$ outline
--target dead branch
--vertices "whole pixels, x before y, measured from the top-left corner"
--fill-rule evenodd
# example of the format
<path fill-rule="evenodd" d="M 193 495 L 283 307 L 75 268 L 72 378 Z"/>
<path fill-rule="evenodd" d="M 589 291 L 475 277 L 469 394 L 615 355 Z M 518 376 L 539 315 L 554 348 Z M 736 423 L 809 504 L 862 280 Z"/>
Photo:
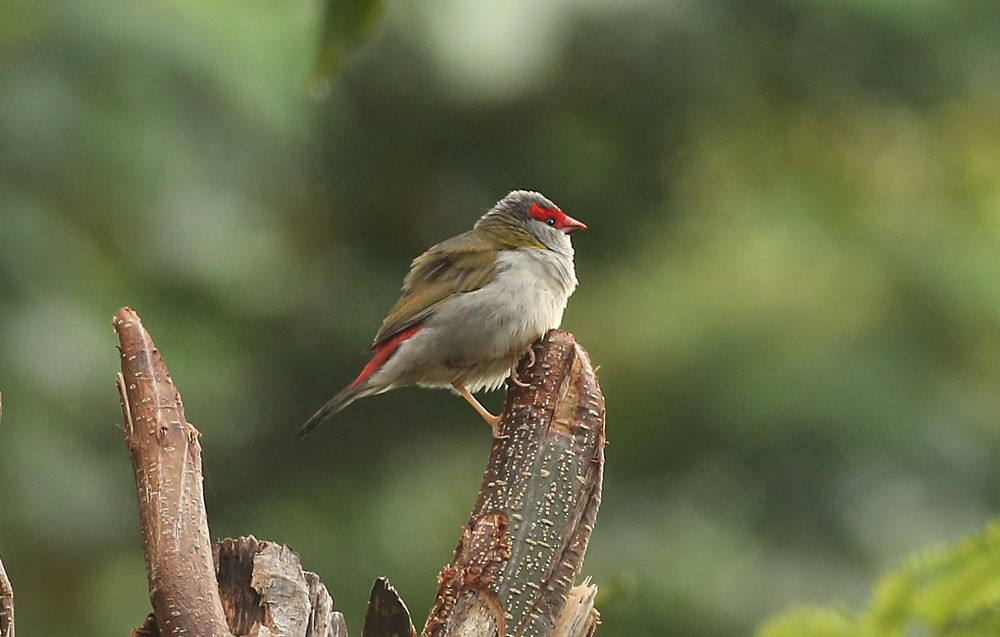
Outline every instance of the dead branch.
<path fill-rule="evenodd" d="M 216 637 L 230 635 L 216 582 L 209 532 L 203 497 L 200 434 L 186 419 L 180 394 L 174 386 L 163 361 L 137 315 L 128 308 L 121 308 L 112 322 L 120 340 L 121 364 L 118 385 L 125 420 L 124 432 L 134 470 L 151 602 L 160 632 L 165 634 Z"/>
<path fill-rule="evenodd" d="M 343 615 L 333 611 L 333 600 L 317 575 L 302 570 L 297 553 L 286 546 L 249 537 L 211 543 L 202 490 L 202 462 L 198 431 L 186 421 L 182 401 L 149 334 L 133 311 L 124 307 L 115 315 L 114 326 L 119 335 L 122 367 L 118 382 L 125 422 L 125 435 L 134 469 L 153 613 L 132 633 L 132 637 L 158 637 L 162 635 L 214 636 L 249 635 L 260 637 L 347 637 Z"/>
<path fill-rule="evenodd" d="M 604 401 L 587 354 L 568 333 L 553 329 L 534 347 L 535 364 L 529 367 L 530 356 L 521 361 L 517 375 L 526 386 L 510 383 L 501 426 L 502 438 L 494 442 L 477 503 L 450 564 L 440 572 L 438 594 L 422 634 L 426 637 L 517 635 L 590 635 L 596 627 L 598 616 L 593 608 L 593 592 L 574 592 L 574 605 L 562 622 L 573 583 L 580 570 L 600 502 L 605 445 Z"/>
<path fill-rule="evenodd" d="M 14 637 L 15 633 L 14 616 L 14 601 L 13 590 L 1 559 L 0 562 L 0 637 Z M 2 424 L 2 417 L 3 413 L 2 402 L 2 392 L 0 392 L 0 424 Z"/>

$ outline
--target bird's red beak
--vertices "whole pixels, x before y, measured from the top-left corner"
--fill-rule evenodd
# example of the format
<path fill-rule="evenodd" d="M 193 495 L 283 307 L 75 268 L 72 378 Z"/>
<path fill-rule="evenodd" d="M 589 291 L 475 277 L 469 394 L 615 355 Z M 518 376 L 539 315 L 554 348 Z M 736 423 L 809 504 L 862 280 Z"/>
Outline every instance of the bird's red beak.
<path fill-rule="evenodd" d="M 584 230 L 588 227 L 583 223 L 565 214 L 558 227 L 563 232 L 567 234 L 580 230 Z"/>

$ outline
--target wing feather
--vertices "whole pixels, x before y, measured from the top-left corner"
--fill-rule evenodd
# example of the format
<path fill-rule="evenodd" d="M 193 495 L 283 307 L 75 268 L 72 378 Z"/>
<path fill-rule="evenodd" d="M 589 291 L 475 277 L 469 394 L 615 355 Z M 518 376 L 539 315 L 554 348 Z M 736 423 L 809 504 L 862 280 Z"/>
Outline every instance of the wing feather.
<path fill-rule="evenodd" d="M 441 303 L 453 296 L 478 290 L 492 281 L 497 275 L 495 266 L 497 253 L 495 244 L 474 230 L 447 240 L 432 247 L 412 261 L 410 271 L 404 280 L 401 297 L 387 314 L 371 346 L 373 350 L 400 332 L 421 322 Z"/>

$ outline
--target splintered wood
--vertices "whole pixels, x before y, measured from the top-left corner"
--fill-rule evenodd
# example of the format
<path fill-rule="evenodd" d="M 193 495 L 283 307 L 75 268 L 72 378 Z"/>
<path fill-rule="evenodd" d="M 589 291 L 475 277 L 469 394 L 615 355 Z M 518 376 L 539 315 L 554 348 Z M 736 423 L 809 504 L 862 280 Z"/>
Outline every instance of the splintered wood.
<path fill-rule="evenodd" d="M 416 637 L 416 632 L 411 620 L 408 609 L 394 588 L 385 577 L 381 577 L 376 580 L 371 592 L 362 634 L 362 637 Z"/>
<path fill-rule="evenodd" d="M 598 621 L 591 590 L 574 591 L 575 607 L 566 608 L 574 581 L 579 573 L 600 502 L 605 443 L 604 400 L 586 352 L 567 333 L 553 330 L 534 346 L 536 363 L 528 368 L 526 356 L 516 374 L 526 386 L 510 383 L 499 438 L 494 444 L 476 505 L 451 563 L 439 573 L 439 591 L 422 635 L 429 637 L 458 636 L 555 636 L 557 624 L 579 635 L 591 635 Z M 561 620 L 565 610 L 583 618 Z"/>
<path fill-rule="evenodd" d="M 297 553 L 288 546 L 247 536 L 235 539 L 225 539 L 215 543 L 213 549 L 222 601 L 229 627 L 234 635 L 255 635 L 259 637 L 297 636 L 316 637 L 347 637 L 346 625 L 342 614 L 333 610 L 333 600 L 326 588 L 315 574 L 303 570 Z"/>

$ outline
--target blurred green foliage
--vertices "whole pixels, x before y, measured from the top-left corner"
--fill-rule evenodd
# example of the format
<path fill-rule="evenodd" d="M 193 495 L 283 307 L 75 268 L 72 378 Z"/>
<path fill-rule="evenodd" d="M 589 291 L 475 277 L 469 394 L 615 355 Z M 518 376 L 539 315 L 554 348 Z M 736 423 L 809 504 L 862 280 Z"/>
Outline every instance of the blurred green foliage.
<path fill-rule="evenodd" d="M 203 433 L 209 512 L 215 536 L 254 535 L 291 544 L 325 581 L 357 634 L 373 578 L 387 574 L 418 618 L 426 610 L 476 494 L 490 439 L 464 402 L 444 393 L 407 389 L 357 403 L 295 450 L 286 441 L 306 417 L 352 377 L 414 254 L 462 230 L 511 188 L 537 188 L 591 228 L 575 238 L 580 286 L 563 321 L 600 365 L 610 440 L 604 502 L 584 571 L 603 588 L 599 602 L 607 634 L 693 637 L 749 634 L 765 619 L 797 604 L 862 608 L 877 577 L 915 551 L 974 533 L 999 509 L 1000 387 L 1000 4 L 993 2 L 606 1 L 386 3 L 384 20 L 341 62 L 324 101 L 308 94 L 324 8 L 313 2 L 167 0 L 156 4 L 11 0 L 0 19 L 0 385 L 6 399 L 0 441 L 0 552 L 14 583 L 20 632 L 54 637 L 127 634 L 149 610 L 129 465 L 119 432 L 112 313 L 124 303 L 140 311 L 185 398 L 189 418 Z M 852 616 L 816 610 L 835 629 Z"/>
<path fill-rule="evenodd" d="M 349 51 L 360 43 L 367 34 L 374 28 L 382 14 L 385 4 L 384 0 L 326 0 L 326 5 L 314 70 L 313 83 L 318 97 L 324 96 L 328 88 L 329 78 Z"/>
<path fill-rule="evenodd" d="M 884 637 L 919 634 L 946 637 L 987 637 L 1000 634 L 1000 524 L 995 521 L 985 531 L 945 549 L 929 551 L 913 560 L 904 568 L 885 577 L 878 586 L 869 607 L 856 616 L 842 610 L 811 608 L 797 610 L 775 619 L 757 633 L 759 637 Z"/>

